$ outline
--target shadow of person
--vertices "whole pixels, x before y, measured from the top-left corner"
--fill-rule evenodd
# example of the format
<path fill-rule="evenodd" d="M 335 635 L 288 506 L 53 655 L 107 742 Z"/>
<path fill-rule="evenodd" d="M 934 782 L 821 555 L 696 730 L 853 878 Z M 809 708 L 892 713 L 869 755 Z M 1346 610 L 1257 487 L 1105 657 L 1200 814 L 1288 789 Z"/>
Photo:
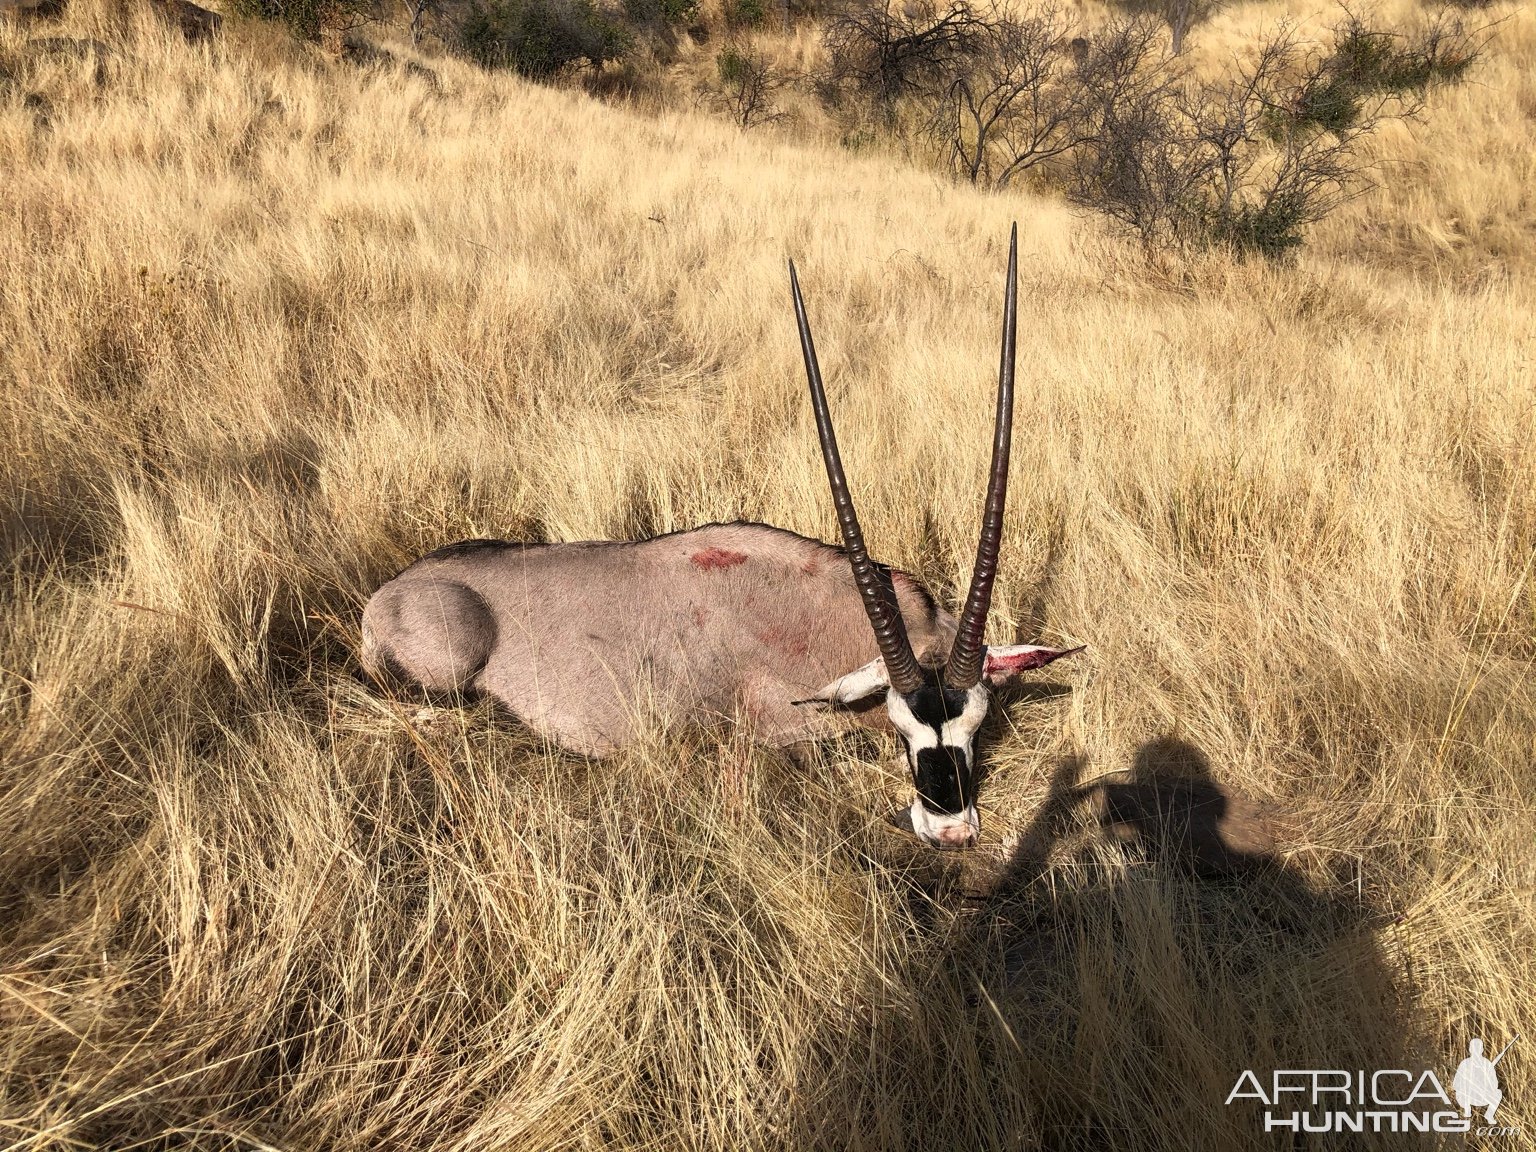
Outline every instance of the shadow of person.
<path fill-rule="evenodd" d="M 1242 795 L 1222 788 L 1213 780 L 1208 760 L 1197 747 L 1179 738 L 1165 737 L 1150 741 L 1139 749 L 1127 779 L 1107 779 L 1097 786 L 1098 823 L 1117 841 L 1143 845 L 1147 854 L 1194 875 L 1211 879 L 1276 872 L 1274 818 Z"/>
<path fill-rule="evenodd" d="M 1212 882 L 1240 882 L 1265 889 L 1269 898 L 1310 891 L 1297 873 L 1285 866 L 1276 851 L 1286 820 L 1273 808 L 1215 781 L 1208 758 L 1197 746 L 1177 737 L 1159 737 L 1140 746 L 1129 771 L 1105 774 L 1085 784 L 1078 783 L 1086 763 L 1079 757 L 1063 758 L 1052 772 L 1045 800 L 1020 836 L 1003 870 L 989 888 L 989 898 L 1007 900 L 1047 870 L 1052 851 L 1076 828 L 1080 835 L 1085 826 L 1098 832 L 1105 843 L 1119 846 L 1126 861 Z"/>
<path fill-rule="evenodd" d="M 850 1132 L 879 1130 L 881 1147 L 1166 1148 L 1364 1147 L 1360 1138 L 1264 1130 L 1263 1106 L 1246 1098 L 1227 1103 L 1241 1074 L 1250 1069 L 1266 1084 L 1274 1069 L 1387 1069 L 1436 1066 L 1430 1041 L 1404 1011 L 1401 981 L 1381 942 L 1392 918 L 1296 846 L 1292 817 L 1223 783 L 1203 751 L 1185 739 L 1164 736 L 1139 747 L 1129 769 L 1084 781 L 1086 762 L 1071 756 L 1053 766 L 1045 798 L 1003 859 L 989 868 L 971 864 L 964 891 L 884 986 L 908 990 L 865 1029 L 869 1047 L 842 1054 L 847 1070 L 819 1092 L 802 1143 L 832 1147 Z M 1309 1105 L 1293 1097 L 1282 1112 Z"/>

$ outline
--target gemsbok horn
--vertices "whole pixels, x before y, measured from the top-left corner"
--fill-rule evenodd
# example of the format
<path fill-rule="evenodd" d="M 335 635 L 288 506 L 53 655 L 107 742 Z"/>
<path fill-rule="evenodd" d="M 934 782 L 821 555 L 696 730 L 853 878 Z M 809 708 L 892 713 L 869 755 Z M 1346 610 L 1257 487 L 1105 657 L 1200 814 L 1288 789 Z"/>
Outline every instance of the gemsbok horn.
<path fill-rule="evenodd" d="M 779 747 L 824 738 L 855 724 L 894 729 L 903 740 L 917 795 L 910 808 L 912 828 L 927 842 L 948 847 L 972 844 L 980 830 L 975 804 L 975 737 L 989 710 L 993 687 L 1080 649 L 984 644 L 984 634 L 1001 547 L 1013 409 L 1017 284 L 1015 228 L 1010 240 L 994 442 L 980 537 L 969 591 L 957 622 L 916 579 L 870 558 L 846 482 L 797 275 L 790 264 L 791 290 L 821 448 L 843 540 L 842 549 L 764 523 L 728 522 L 641 540 L 540 544 L 474 539 L 439 549 L 413 564 L 373 593 L 363 612 L 361 658 L 370 675 L 396 674 L 433 693 L 488 693 L 545 738 L 582 755 L 607 756 L 634 740 L 646 722 L 719 716 L 745 719 L 758 740 Z"/>

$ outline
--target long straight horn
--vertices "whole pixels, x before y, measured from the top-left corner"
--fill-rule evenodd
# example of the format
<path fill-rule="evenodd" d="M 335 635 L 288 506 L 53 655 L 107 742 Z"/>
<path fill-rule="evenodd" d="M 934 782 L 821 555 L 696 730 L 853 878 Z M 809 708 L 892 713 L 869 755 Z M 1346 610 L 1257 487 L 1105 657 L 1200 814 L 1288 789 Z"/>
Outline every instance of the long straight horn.
<path fill-rule="evenodd" d="M 892 687 L 904 695 L 921 687 L 923 680 L 893 593 L 869 557 L 845 478 L 795 267 L 792 260 L 789 265 L 794 306 L 823 457 L 845 547 Z"/>
<path fill-rule="evenodd" d="M 1016 222 L 1011 230 L 1005 298 L 1002 345 L 992 461 L 984 513 L 971 584 L 944 675 L 945 684 L 952 689 L 969 689 L 979 681 L 983 669 L 985 652 L 984 635 L 999 558 L 1009 469 L 1016 351 L 1017 229 Z"/>

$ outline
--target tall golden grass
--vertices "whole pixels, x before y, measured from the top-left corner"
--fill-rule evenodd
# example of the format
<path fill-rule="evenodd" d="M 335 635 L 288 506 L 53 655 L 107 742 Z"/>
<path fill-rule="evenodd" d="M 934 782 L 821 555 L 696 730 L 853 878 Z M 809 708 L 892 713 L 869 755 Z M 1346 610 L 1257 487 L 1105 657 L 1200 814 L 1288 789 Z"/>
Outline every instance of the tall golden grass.
<path fill-rule="evenodd" d="M 899 164 L 672 112 L 648 117 L 438 59 L 422 72 L 329 63 L 252 26 L 191 49 L 142 14 L 80 2 L 52 34 L 101 40 L 85 57 L 42 52 L 0 29 L 0 499 L 5 595 L 0 634 L 0 1131 L 9 1148 L 1235 1148 L 1292 1145 L 1227 1096 L 1243 1068 L 1453 1069 L 1474 1034 L 1501 1048 L 1507 1134 L 1476 1147 L 1536 1148 L 1536 767 L 1532 157 L 1536 155 L 1536 19 L 1512 9 L 1471 84 L 1435 94 L 1429 119 L 1382 141 L 1388 178 L 1316 230 L 1298 263 L 1279 268 L 1212 257 L 1152 272 L 1117 238 L 1051 200 L 979 195 Z M 909 789 L 882 741 L 847 741 L 807 774 L 728 730 L 666 732 L 615 762 L 587 763 L 545 748 L 488 706 L 418 724 L 413 703 L 378 696 L 352 678 L 359 608 L 372 587 L 422 551 L 465 536 L 612 538 L 746 516 L 829 539 L 835 532 L 797 363 L 783 261 L 800 263 L 860 510 L 877 552 L 951 594 L 967 578 L 987 449 L 1004 238 L 1014 217 L 1021 229 L 1021 419 L 993 637 L 1087 642 L 1073 666 L 1010 703 L 993 729 L 982 848 L 961 858 L 924 851 L 882 822 Z M 1213 798 L 1193 813 L 1107 821 L 1148 789 Z M 1277 15 L 1247 4 L 1204 33 L 1213 51 Z M 1382 1136 L 1325 1146 L 1431 1146 L 1435 1136 Z"/>

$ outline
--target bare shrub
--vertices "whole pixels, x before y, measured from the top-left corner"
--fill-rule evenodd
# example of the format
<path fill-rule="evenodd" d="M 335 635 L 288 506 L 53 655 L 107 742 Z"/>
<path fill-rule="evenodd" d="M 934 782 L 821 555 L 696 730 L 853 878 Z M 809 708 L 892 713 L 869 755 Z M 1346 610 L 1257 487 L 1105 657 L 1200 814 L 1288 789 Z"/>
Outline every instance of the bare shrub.
<path fill-rule="evenodd" d="M 721 98 L 727 112 L 736 123 L 744 129 L 781 118 L 783 114 L 775 106 L 774 97 L 783 80 L 760 50 L 736 45 L 727 45 L 717 56 L 717 74 L 722 86 Z"/>
<path fill-rule="evenodd" d="M 1191 175 L 1179 161 L 1182 152 L 1177 115 L 1178 78 L 1156 48 L 1156 24 L 1143 16 L 1118 22 L 1108 34 L 1090 43 L 1081 69 L 1086 123 L 1071 158 L 1069 196 L 1078 203 L 1097 209 L 1133 229 L 1148 244 L 1176 235 L 1175 213 L 1187 201 Z"/>
<path fill-rule="evenodd" d="M 958 0 L 941 10 L 924 0 L 897 8 L 888 0 L 859 0 L 833 20 L 825 35 L 831 63 L 823 93 L 834 101 L 853 97 L 852 116 L 902 134 L 921 132 L 937 147 L 937 160 L 969 183 L 1001 188 L 1034 171 L 1065 185 L 1071 199 L 1128 226 L 1149 249 L 1215 245 L 1276 257 L 1300 244 L 1302 231 L 1365 187 L 1370 166 L 1360 145 L 1384 120 L 1416 116 L 1429 86 L 1461 79 L 1486 45 L 1486 36 L 1444 13 L 1411 35 L 1375 28 L 1350 11 L 1324 44 L 1304 42 L 1286 27 L 1259 40 L 1248 62 L 1216 80 L 1199 78 L 1184 68 L 1163 27 L 1167 13 L 1119 15 L 1089 35 L 1076 34 L 1075 20 L 1051 2 L 1032 9 L 975 9 Z"/>
<path fill-rule="evenodd" d="M 941 12 L 930 0 L 916 0 L 896 6 L 891 0 L 857 0 L 830 20 L 824 35 L 830 61 L 827 79 L 833 88 L 849 89 L 889 110 L 901 98 L 930 94 L 947 86 L 957 61 L 978 52 L 985 23 L 964 0 L 955 0 Z"/>
<path fill-rule="evenodd" d="M 1004 186 L 1018 176 L 1092 142 L 1111 125 L 1117 109 L 1146 102 L 1148 88 L 1168 84 L 1154 22 L 1136 17 L 1114 22 L 1092 41 L 1072 35 L 1073 27 L 1058 8 L 1048 6 L 1026 15 L 1004 15 L 979 23 L 969 54 L 952 59 L 949 82 L 935 103 L 927 124 L 939 139 L 949 166 L 971 182 Z"/>
<path fill-rule="evenodd" d="M 1207 21 L 1225 6 L 1226 0 L 1129 0 L 1125 7 L 1131 12 L 1152 16 L 1167 26 L 1171 39 L 1171 50 L 1174 55 L 1182 55 L 1188 34 L 1194 27 Z"/>
<path fill-rule="evenodd" d="M 428 22 L 438 17 L 441 13 L 441 0 L 402 0 L 407 20 L 407 26 L 412 46 L 418 46 L 425 34 Z"/>
<path fill-rule="evenodd" d="M 1385 120 L 1418 115 L 1427 84 L 1460 78 L 1476 59 L 1482 45 L 1455 21 L 1439 20 L 1411 39 L 1369 27 L 1352 14 L 1336 29 L 1327 47 L 1305 44 L 1286 28 L 1262 41 L 1251 60 L 1226 79 L 1196 83 L 1142 56 L 1133 69 L 1151 76 L 1129 84 L 1098 104 L 1099 122 L 1074 152 L 1070 194 L 1074 201 L 1102 212 L 1132 229 L 1147 247 L 1220 246 L 1276 258 L 1300 245 L 1303 231 L 1367 186 L 1371 162 L 1360 146 Z"/>
<path fill-rule="evenodd" d="M 1006 183 L 1015 173 L 1069 149 L 1075 142 L 1075 107 L 1069 78 L 1063 75 L 1073 67 L 1065 46 L 1070 36 L 1056 9 L 1050 8 L 1022 18 L 1005 18 L 981 24 L 975 39 L 975 50 L 963 67 L 954 70 L 930 117 L 930 127 L 946 150 L 951 168 L 972 182 Z"/>

